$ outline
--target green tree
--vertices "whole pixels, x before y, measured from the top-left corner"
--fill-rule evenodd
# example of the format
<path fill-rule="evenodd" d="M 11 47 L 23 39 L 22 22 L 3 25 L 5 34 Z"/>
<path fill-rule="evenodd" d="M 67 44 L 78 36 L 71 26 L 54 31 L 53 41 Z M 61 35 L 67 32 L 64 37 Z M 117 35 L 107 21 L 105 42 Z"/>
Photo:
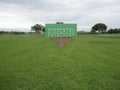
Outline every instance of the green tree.
<path fill-rule="evenodd" d="M 56 24 L 65 24 L 62 22 L 56 22 Z"/>
<path fill-rule="evenodd" d="M 98 23 L 94 25 L 91 30 L 92 33 L 96 33 L 97 31 L 101 33 L 105 33 L 107 29 L 107 26 L 103 23 Z"/>
<path fill-rule="evenodd" d="M 35 24 L 37 25 L 31 26 L 31 30 L 36 32 L 38 33 L 40 33 L 38 32 L 43 33 L 44 30 L 44 26 L 40 24 Z"/>

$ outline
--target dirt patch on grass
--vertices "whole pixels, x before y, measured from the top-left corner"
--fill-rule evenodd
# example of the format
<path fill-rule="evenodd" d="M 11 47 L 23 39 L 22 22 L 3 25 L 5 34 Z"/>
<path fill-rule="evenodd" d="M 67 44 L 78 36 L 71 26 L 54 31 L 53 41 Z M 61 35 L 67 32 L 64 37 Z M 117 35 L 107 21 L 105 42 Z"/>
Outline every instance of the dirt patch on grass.
<path fill-rule="evenodd" d="M 69 42 L 73 39 L 72 38 L 66 37 L 57 37 L 59 38 L 55 38 L 54 40 L 59 47 L 62 48 Z"/>

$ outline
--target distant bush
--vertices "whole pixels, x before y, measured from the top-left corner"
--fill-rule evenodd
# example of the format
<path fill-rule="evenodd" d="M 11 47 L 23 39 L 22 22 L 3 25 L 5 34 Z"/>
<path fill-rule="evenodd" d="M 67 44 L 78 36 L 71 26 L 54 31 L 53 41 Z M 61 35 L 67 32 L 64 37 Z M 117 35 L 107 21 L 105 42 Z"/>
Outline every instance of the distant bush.
<path fill-rule="evenodd" d="M 89 34 L 89 32 L 81 31 L 79 31 L 78 30 L 77 35 L 82 35 Z"/>
<path fill-rule="evenodd" d="M 95 35 L 100 34 L 104 34 L 106 33 L 101 33 L 97 32 L 99 33 L 95 32 L 77 32 L 77 35 L 84 35 L 93 34 L 97 34 Z"/>
<path fill-rule="evenodd" d="M 25 34 L 25 32 L 15 32 L 17 31 L 13 32 L 15 31 L 11 32 L 11 34 L 20 35 L 21 34 Z"/>
<path fill-rule="evenodd" d="M 0 35 L 7 34 L 15 34 L 16 35 L 25 34 L 25 32 L 12 31 L 7 32 L 9 31 L 0 31 Z"/>
<path fill-rule="evenodd" d="M 108 33 L 111 34 L 116 34 L 120 33 L 120 28 L 117 29 L 117 28 L 113 29 L 108 30 Z"/>
<path fill-rule="evenodd" d="M 3 35 L 5 32 L 4 31 L 0 31 L 0 35 Z"/>

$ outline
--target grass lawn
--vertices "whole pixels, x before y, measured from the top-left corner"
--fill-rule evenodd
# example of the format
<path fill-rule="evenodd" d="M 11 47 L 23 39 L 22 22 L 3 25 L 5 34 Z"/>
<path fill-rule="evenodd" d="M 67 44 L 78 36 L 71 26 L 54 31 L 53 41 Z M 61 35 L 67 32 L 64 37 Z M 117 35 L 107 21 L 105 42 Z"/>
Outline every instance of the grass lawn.
<path fill-rule="evenodd" d="M 73 38 L 73 40 L 66 44 L 64 48 L 59 48 L 54 41 L 53 38 L 47 38 L 43 36 L 37 35 L 0 35 L 0 90 L 120 90 L 120 34 L 116 35 L 112 34 L 114 35 L 80 35 L 76 37 Z"/>

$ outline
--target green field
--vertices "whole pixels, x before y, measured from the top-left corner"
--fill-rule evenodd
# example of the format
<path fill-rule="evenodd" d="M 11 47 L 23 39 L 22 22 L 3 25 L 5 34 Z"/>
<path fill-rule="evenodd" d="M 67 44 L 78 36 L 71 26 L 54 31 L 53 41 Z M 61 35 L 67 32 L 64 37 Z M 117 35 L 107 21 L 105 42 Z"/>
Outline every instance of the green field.
<path fill-rule="evenodd" d="M 59 48 L 54 41 L 53 38 L 47 38 L 43 36 L 37 35 L 0 35 L 0 90 L 120 90 L 120 34 L 116 35 L 80 35 L 76 37 L 74 37 L 72 41 L 66 44 L 64 48 Z"/>

